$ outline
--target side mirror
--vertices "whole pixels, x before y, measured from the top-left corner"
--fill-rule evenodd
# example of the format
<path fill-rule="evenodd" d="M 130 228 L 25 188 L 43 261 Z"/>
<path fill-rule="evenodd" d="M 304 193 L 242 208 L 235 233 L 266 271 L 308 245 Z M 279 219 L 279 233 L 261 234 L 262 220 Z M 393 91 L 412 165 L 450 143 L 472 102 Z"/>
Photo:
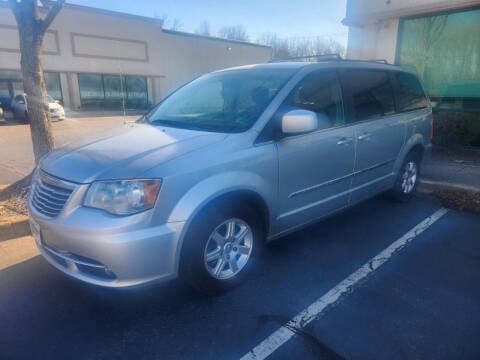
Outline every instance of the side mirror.
<path fill-rule="evenodd" d="M 313 112 L 306 110 L 293 110 L 284 114 L 282 118 L 281 123 L 282 132 L 289 135 L 296 134 L 306 133 L 314 131 L 318 129 L 318 124 L 317 115 Z"/>

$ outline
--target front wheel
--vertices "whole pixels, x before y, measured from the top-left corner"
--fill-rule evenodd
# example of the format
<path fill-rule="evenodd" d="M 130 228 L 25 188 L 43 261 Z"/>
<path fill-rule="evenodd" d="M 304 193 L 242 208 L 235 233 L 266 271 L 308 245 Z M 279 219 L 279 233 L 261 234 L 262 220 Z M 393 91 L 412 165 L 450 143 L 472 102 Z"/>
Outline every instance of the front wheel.
<path fill-rule="evenodd" d="M 245 207 L 229 208 L 212 208 L 201 213 L 193 223 L 187 235 L 181 257 L 181 275 L 192 287 L 205 293 L 220 293 L 237 285 L 245 279 L 252 268 L 252 264 L 259 253 L 262 235 L 261 229 L 253 212 Z"/>
<path fill-rule="evenodd" d="M 403 163 L 394 187 L 390 192 L 391 197 L 395 200 L 404 202 L 410 200 L 412 196 L 415 192 L 418 182 L 420 171 L 420 163 L 421 157 L 416 154 L 412 153 L 406 157 Z"/>

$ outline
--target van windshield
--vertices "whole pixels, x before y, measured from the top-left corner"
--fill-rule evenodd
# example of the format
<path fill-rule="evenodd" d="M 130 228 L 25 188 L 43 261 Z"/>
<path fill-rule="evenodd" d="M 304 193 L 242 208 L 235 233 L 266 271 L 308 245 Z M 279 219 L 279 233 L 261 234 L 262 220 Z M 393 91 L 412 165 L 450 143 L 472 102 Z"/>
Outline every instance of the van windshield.
<path fill-rule="evenodd" d="M 280 89 L 293 74 L 295 70 L 289 69 L 264 69 L 244 69 L 224 71 L 203 76 L 179 89 L 153 109 L 145 118 L 154 125 L 158 125 L 206 131 L 233 133 L 234 132 L 242 132 L 251 127 Z"/>

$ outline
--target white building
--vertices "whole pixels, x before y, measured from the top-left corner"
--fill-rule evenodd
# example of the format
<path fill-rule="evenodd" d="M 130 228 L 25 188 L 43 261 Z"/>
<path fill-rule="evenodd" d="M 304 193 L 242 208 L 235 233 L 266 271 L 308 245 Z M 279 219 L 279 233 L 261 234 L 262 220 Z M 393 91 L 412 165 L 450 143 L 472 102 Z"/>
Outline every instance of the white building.
<path fill-rule="evenodd" d="M 267 62 L 271 57 L 271 47 L 244 42 L 221 39 L 162 29 L 160 20 L 70 4 L 66 4 L 54 21 L 45 36 L 43 48 L 43 63 L 48 93 L 63 102 L 65 106 L 74 109 L 103 108 L 119 108 L 124 100 L 127 108 L 142 108 L 160 100 L 177 87 L 204 73 L 223 68 L 246 64 Z M 6 2 L 0 2 L 0 97 L 5 98 L 23 92 L 20 68 L 20 56 L 17 26 L 13 15 Z"/>
<path fill-rule="evenodd" d="M 343 23 L 349 26 L 347 57 L 358 59 L 386 59 L 388 62 L 415 68 L 423 79 L 429 93 L 434 100 L 445 97 L 460 100 L 465 108 L 477 108 L 480 95 L 480 0 L 347 0 L 347 13 Z"/>

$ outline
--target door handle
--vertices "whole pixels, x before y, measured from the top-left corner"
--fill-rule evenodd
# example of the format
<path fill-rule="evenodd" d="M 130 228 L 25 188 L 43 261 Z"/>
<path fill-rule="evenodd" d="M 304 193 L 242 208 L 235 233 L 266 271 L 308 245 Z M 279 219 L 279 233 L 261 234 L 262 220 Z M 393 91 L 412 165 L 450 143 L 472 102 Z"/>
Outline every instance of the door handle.
<path fill-rule="evenodd" d="M 366 140 L 370 138 L 370 133 L 365 133 L 363 134 L 358 136 L 358 140 L 363 141 L 361 140 Z"/>
<path fill-rule="evenodd" d="M 344 145 L 349 144 L 353 142 L 353 139 L 349 137 L 344 137 L 340 138 L 337 142 L 337 145 Z"/>

